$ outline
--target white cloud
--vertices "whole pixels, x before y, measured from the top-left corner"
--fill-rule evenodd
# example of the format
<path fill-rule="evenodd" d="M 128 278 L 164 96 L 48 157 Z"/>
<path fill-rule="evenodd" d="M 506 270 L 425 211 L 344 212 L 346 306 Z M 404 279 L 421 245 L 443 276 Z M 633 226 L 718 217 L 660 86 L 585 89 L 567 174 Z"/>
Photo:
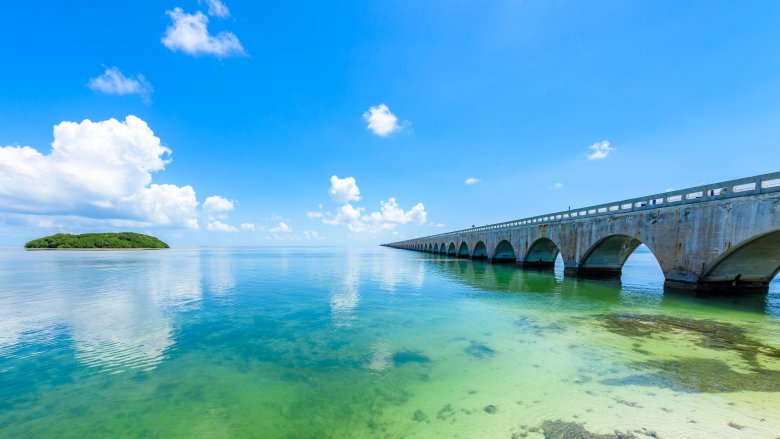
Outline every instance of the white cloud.
<path fill-rule="evenodd" d="M 359 232 L 365 230 L 365 225 L 362 219 L 363 208 L 354 208 L 351 204 L 347 203 L 340 208 L 336 214 L 329 215 L 323 219 L 323 223 L 333 225 L 337 225 L 346 224 L 350 230 Z"/>
<path fill-rule="evenodd" d="M 564 184 L 560 182 L 557 182 L 550 186 L 550 189 L 562 189 L 564 186 Z"/>
<path fill-rule="evenodd" d="M 464 182 L 467 185 L 471 185 L 479 183 L 481 180 L 478 178 L 473 177 L 469 177 L 465 179 Z"/>
<path fill-rule="evenodd" d="M 166 12 L 171 18 L 172 24 L 167 28 L 161 42 L 169 49 L 173 51 L 180 51 L 192 55 L 212 55 L 218 57 L 227 57 L 237 55 L 245 55 L 245 51 L 238 39 L 233 33 L 224 31 L 214 35 L 210 34 L 207 27 L 209 21 L 208 17 L 199 11 L 192 14 L 186 13 L 178 7 Z"/>
<path fill-rule="evenodd" d="M 445 227 L 445 225 L 441 223 L 438 223 L 433 226 L 437 228 L 441 228 Z"/>
<path fill-rule="evenodd" d="M 212 213 L 225 213 L 234 210 L 234 202 L 223 197 L 219 196 L 211 196 L 206 198 L 204 202 L 202 207 L 205 212 Z"/>
<path fill-rule="evenodd" d="M 249 231 L 253 231 L 257 230 L 257 226 L 255 224 L 251 223 L 243 223 L 240 225 L 240 229 L 242 230 Z"/>
<path fill-rule="evenodd" d="M 390 230 L 396 227 L 397 224 L 406 224 L 410 223 L 423 224 L 427 221 L 427 213 L 422 203 L 419 203 L 407 212 L 400 208 L 395 198 L 390 198 L 387 202 L 383 201 L 380 202 L 380 211 L 365 214 L 365 209 L 361 207 L 355 207 L 348 203 L 344 205 L 335 213 L 326 214 L 323 218 L 323 223 L 331 225 L 346 225 L 349 230 L 355 232 L 366 232 L 364 231 L 377 232 L 383 230 Z"/>
<path fill-rule="evenodd" d="M 360 191 L 356 184 L 356 181 L 354 177 L 349 177 L 341 179 L 335 175 L 330 178 L 331 186 L 329 192 L 331 198 L 335 201 L 339 202 L 360 201 Z"/>
<path fill-rule="evenodd" d="M 308 240 L 313 240 L 320 241 L 325 239 L 325 238 L 315 231 L 303 231 L 304 238 Z"/>
<path fill-rule="evenodd" d="M 363 114 L 363 118 L 368 124 L 367 128 L 377 135 L 383 137 L 385 137 L 401 129 L 397 118 L 389 109 L 386 104 L 381 104 L 375 107 L 371 107 Z"/>
<path fill-rule="evenodd" d="M 218 0 L 207 0 L 206 2 L 208 5 L 208 15 L 215 16 L 221 18 L 226 18 L 230 16 L 230 13 L 228 8 L 222 1 Z"/>
<path fill-rule="evenodd" d="M 292 231 L 292 229 L 289 225 L 284 222 L 279 222 L 277 226 L 268 229 L 269 232 L 274 233 L 287 233 Z"/>
<path fill-rule="evenodd" d="M 307 211 L 306 214 L 309 218 L 315 219 L 320 218 L 323 216 L 323 213 L 319 211 Z"/>
<path fill-rule="evenodd" d="M 236 232 L 239 230 L 235 227 L 224 223 L 218 220 L 213 221 L 208 223 L 207 229 L 211 231 L 226 232 Z"/>
<path fill-rule="evenodd" d="M 604 141 L 598 142 L 590 146 L 589 148 L 592 152 L 587 155 L 588 160 L 597 160 L 606 158 L 614 149 L 610 145 L 609 141 L 605 140 Z"/>
<path fill-rule="evenodd" d="M 170 161 L 170 149 L 164 146 L 144 121 L 130 114 L 123 122 L 113 119 L 102 121 L 63 122 L 55 126 L 51 152 L 46 155 L 29 146 L 14 146 L 0 147 L 0 211 L 12 213 L 59 217 L 69 216 L 93 219 L 111 224 L 140 227 L 159 226 L 198 228 L 198 202 L 193 187 L 152 183 L 152 174 L 162 170 Z"/>
<path fill-rule="evenodd" d="M 370 216 L 371 220 L 377 223 L 381 223 L 386 222 L 391 223 L 406 224 L 412 222 L 418 224 L 424 224 L 427 219 L 427 214 L 422 203 L 419 203 L 407 212 L 400 208 L 395 198 L 391 197 L 387 202 L 380 201 L 380 212 L 373 212 Z"/>
<path fill-rule="evenodd" d="M 98 92 L 115 95 L 139 95 L 145 103 L 149 103 L 153 88 L 143 75 L 139 74 L 134 78 L 126 76 L 116 67 L 105 68 L 103 75 L 90 79 L 88 85 L 90 89 Z"/>

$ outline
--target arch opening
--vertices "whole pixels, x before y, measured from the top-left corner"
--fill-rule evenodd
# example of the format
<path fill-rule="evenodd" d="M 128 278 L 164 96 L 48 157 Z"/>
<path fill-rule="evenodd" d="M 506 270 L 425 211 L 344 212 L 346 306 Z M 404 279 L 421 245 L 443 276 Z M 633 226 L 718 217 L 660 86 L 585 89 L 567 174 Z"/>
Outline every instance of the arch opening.
<path fill-rule="evenodd" d="M 439 246 L 437 242 L 433 247 L 433 251 L 434 253 L 438 253 L 439 251 Z"/>
<path fill-rule="evenodd" d="M 486 259 L 487 257 L 487 249 L 485 243 L 481 241 L 480 241 L 475 245 L 474 250 L 472 256 L 473 259 Z"/>
<path fill-rule="evenodd" d="M 512 245 L 506 240 L 501 240 L 498 244 L 495 250 L 493 259 L 496 262 L 515 263 L 517 257 L 514 249 Z"/>
<path fill-rule="evenodd" d="M 606 277 L 620 277 L 625 263 L 628 257 L 643 243 L 637 239 L 627 235 L 619 234 L 615 234 L 604 238 L 594 244 L 585 254 L 579 263 L 577 274 L 582 277 L 593 277 L 597 278 Z"/>
<path fill-rule="evenodd" d="M 699 281 L 699 289 L 716 290 L 767 292 L 770 284 L 780 271 L 780 229 L 751 238 L 734 246 L 713 262 Z"/>
<path fill-rule="evenodd" d="M 551 240 L 547 238 L 540 238 L 532 244 L 527 253 L 522 265 L 525 267 L 530 267 L 542 269 L 550 269 L 554 268 L 556 260 L 560 252 L 558 246 Z"/>
<path fill-rule="evenodd" d="M 468 246 L 466 242 L 462 242 L 458 250 L 457 256 L 460 257 L 469 257 L 469 251 Z"/>
<path fill-rule="evenodd" d="M 441 243 L 440 248 L 440 253 L 443 254 L 447 254 L 447 248 L 446 243 Z"/>
<path fill-rule="evenodd" d="M 451 242 L 447 250 L 447 254 L 450 255 L 455 256 L 456 254 L 456 250 L 455 243 L 453 242 Z"/>

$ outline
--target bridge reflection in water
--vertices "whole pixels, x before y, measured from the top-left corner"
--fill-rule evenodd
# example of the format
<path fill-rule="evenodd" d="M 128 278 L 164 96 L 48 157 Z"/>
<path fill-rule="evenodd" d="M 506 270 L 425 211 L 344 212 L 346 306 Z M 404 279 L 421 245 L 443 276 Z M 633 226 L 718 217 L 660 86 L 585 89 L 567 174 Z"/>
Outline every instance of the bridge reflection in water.
<path fill-rule="evenodd" d="M 690 289 L 701 292 L 767 292 L 770 283 L 780 270 L 780 172 L 778 172 L 616 202 L 413 239 L 384 245 L 389 247 L 427 252 L 461 258 L 484 259 L 493 262 L 517 264 L 525 268 L 550 269 L 561 256 L 566 276 L 620 278 L 625 261 L 643 243 L 659 262 L 666 289 Z"/>

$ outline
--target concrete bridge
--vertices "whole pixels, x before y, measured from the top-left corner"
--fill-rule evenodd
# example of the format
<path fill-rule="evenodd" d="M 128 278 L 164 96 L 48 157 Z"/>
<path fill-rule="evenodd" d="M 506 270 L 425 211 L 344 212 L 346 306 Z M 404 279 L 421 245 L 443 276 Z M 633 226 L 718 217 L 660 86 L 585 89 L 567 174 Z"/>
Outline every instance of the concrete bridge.
<path fill-rule="evenodd" d="M 635 249 L 644 243 L 655 256 L 665 276 L 665 287 L 689 289 L 704 292 L 767 291 L 769 283 L 780 270 L 780 172 L 778 172 L 626 200 L 402 241 L 384 245 L 390 247 L 428 252 L 452 256 L 518 264 L 523 267 L 552 268 L 559 254 L 563 260 L 565 275 L 587 277 L 619 277 L 624 263 Z"/>

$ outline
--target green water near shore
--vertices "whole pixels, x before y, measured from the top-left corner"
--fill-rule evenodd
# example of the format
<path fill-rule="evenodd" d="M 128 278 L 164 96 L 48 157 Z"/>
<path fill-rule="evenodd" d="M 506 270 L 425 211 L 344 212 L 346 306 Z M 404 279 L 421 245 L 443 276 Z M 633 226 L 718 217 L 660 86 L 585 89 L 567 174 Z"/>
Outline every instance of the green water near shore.
<path fill-rule="evenodd" d="M 651 254 L 640 250 L 629 260 L 622 282 L 565 279 L 560 271 L 546 273 L 385 248 L 360 250 L 275 248 L 173 250 L 164 252 L 30 253 L 9 250 L 0 253 L 0 437 L 288 437 L 315 438 L 482 437 L 509 438 L 575 437 L 585 431 L 604 435 L 616 431 L 636 437 L 776 438 L 780 431 L 780 290 L 776 280 L 768 296 L 736 299 L 704 299 L 662 293 L 662 276 Z"/>

